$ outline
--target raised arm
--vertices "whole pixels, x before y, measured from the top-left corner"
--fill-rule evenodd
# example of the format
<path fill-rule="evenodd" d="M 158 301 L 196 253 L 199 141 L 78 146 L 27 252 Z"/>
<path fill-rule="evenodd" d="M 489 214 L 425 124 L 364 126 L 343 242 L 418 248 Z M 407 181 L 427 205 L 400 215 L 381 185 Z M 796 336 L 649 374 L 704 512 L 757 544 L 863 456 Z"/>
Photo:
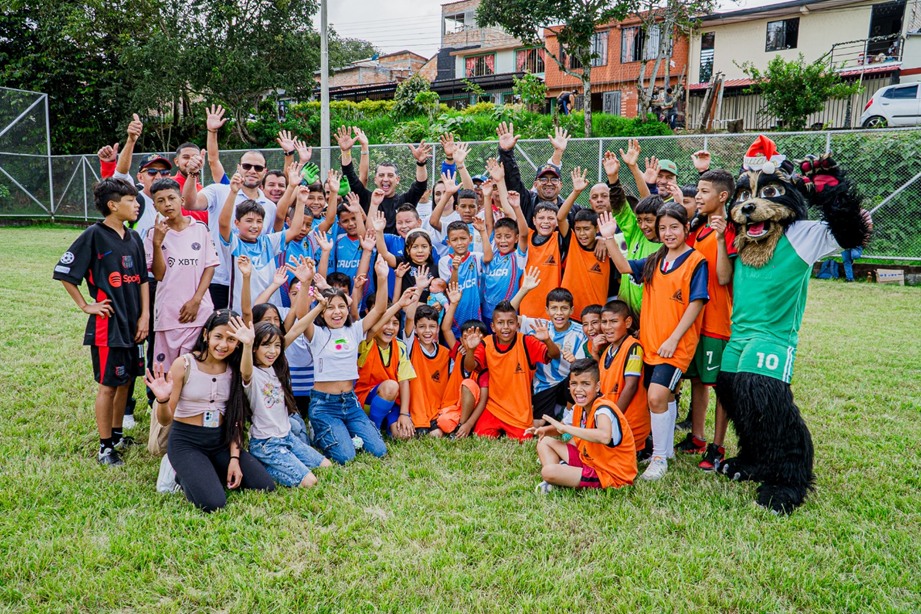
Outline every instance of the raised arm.
<path fill-rule="evenodd" d="M 508 203 L 511 208 L 518 227 L 519 234 L 518 247 L 521 252 L 527 254 L 529 247 L 529 227 L 520 206 L 520 195 L 516 192 L 509 192 L 507 196 Z"/>
<path fill-rule="evenodd" d="M 423 139 L 418 147 L 408 146 L 412 155 L 416 162 L 416 182 L 412 185 L 407 193 L 406 198 L 407 202 L 415 204 L 424 192 L 427 187 L 427 180 L 428 176 L 427 167 L 427 161 L 432 152 L 431 145 L 426 145 Z"/>
<path fill-rule="evenodd" d="M 549 330 L 549 323 L 543 320 L 535 319 L 532 325 L 534 337 L 543 342 L 547 348 L 547 352 L 548 356 L 551 360 L 555 360 L 561 358 L 561 351 L 559 347 L 553 340 Z"/>
<path fill-rule="evenodd" d="M 365 216 L 365 212 L 362 206 L 361 201 L 358 195 L 353 192 L 346 196 L 344 206 L 355 215 L 356 219 L 357 231 L 357 236 L 364 236 L 366 233 L 366 227 L 364 222 Z"/>
<path fill-rule="evenodd" d="M 626 274 L 632 274 L 632 269 L 626 258 L 621 251 L 614 236 L 617 230 L 617 224 L 611 214 L 605 212 L 600 215 L 598 221 L 599 229 L 615 268 L 621 273 Z"/>
<path fill-rule="evenodd" d="M 291 220 L 291 225 L 285 232 L 285 242 L 286 244 L 292 241 L 301 233 L 304 221 L 306 207 L 302 205 L 297 205 Z M 290 175 L 295 176 L 300 176 L 300 165 L 296 163 L 292 163 L 287 169 Z M 286 194 L 290 191 L 293 197 L 294 191 L 293 186 L 290 182 L 286 190 Z"/>
<path fill-rule="evenodd" d="M 235 173 L 231 180 L 229 193 L 221 210 L 218 222 L 219 226 L 219 230 L 222 240 L 230 244 L 232 231 L 231 232 L 232 221 L 237 195 L 243 185 L 243 178 L 239 173 Z"/>
<path fill-rule="evenodd" d="M 453 323 L 457 308 L 463 293 L 458 284 L 456 282 L 448 285 L 446 295 L 449 301 L 449 304 L 445 311 L 441 324 L 441 330 L 448 347 L 453 348 L 457 340 L 453 332 Z"/>
<path fill-rule="evenodd" d="M 284 167 L 287 168 L 290 164 L 294 163 L 294 157 L 297 150 L 294 142 L 294 138 L 290 131 L 284 130 L 280 130 L 276 142 L 282 150 L 284 154 Z"/>
<path fill-rule="evenodd" d="M 553 154 L 550 160 L 551 163 L 558 167 L 562 167 L 562 157 L 567 147 L 570 135 L 566 130 L 560 127 L 556 127 L 553 134 L 549 134 L 548 138 L 551 144 L 554 148 Z"/>
<path fill-rule="evenodd" d="M 332 228 L 337 219 L 338 199 L 338 192 L 341 185 L 342 178 L 342 174 L 330 169 L 328 173 L 327 184 L 329 191 L 327 198 L 327 206 L 324 218 L 316 228 L 324 233 L 328 231 Z"/>
<path fill-rule="evenodd" d="M 526 295 L 531 291 L 539 286 L 541 282 L 540 277 L 540 269 L 536 266 L 532 266 L 522 277 L 519 289 L 510 301 L 515 310 L 518 311 L 521 303 Z"/>
<path fill-rule="evenodd" d="M 241 274 L 241 315 L 244 322 L 249 323 L 253 323 L 253 314 L 252 310 L 253 304 L 251 297 L 251 284 L 252 264 L 249 258 L 244 255 L 240 255 L 236 260 L 237 267 Z"/>
<path fill-rule="evenodd" d="M 428 224 L 437 231 L 442 232 L 441 218 L 443 215 L 448 203 L 461 188 L 455 183 L 455 177 L 444 174 L 442 174 L 441 178 L 444 184 L 444 191 L 441 198 L 433 210 L 428 220 Z"/>
<path fill-rule="evenodd" d="M 627 166 L 635 180 L 640 200 L 650 195 L 649 189 L 645 182 L 643 174 L 640 170 L 638 164 L 641 148 L 637 139 L 631 139 L 626 154 L 623 149 L 619 149 L 621 158 Z"/>
<path fill-rule="evenodd" d="M 228 119 L 224 119 L 225 109 L 219 105 L 213 105 L 209 108 L 206 108 L 206 127 L 208 132 L 206 145 L 207 159 L 214 183 L 221 183 L 225 173 L 224 168 L 220 161 L 219 153 L 218 132 Z"/>
<path fill-rule="evenodd" d="M 398 263 L 397 257 L 390 253 L 385 240 L 384 231 L 386 227 L 386 217 L 384 213 L 376 210 L 372 200 L 372 208 L 370 218 L 370 222 L 375 232 L 375 237 L 378 254 L 384 258 L 390 268 L 396 269 Z"/>
<path fill-rule="evenodd" d="M 208 209 L 208 200 L 204 190 L 199 191 L 196 180 L 186 181 L 182 191 L 183 206 L 186 210 L 193 211 L 202 211 Z M 198 153 L 191 156 L 187 165 L 188 172 L 190 177 L 194 175 L 199 174 L 204 164 L 204 160 L 201 154 Z"/>
<path fill-rule="evenodd" d="M 465 163 L 467 157 L 469 153 L 469 145 L 461 142 L 454 143 L 454 161 L 457 174 L 460 178 L 463 189 L 475 190 L 475 185 Z"/>
<path fill-rule="evenodd" d="M 294 268 L 287 264 L 283 264 L 275 270 L 272 281 L 266 289 L 259 294 L 253 304 L 256 305 L 269 302 L 272 296 L 278 289 L 282 287 L 287 280 L 287 276 L 288 272 L 294 272 Z"/>
<path fill-rule="evenodd" d="M 156 281 L 162 281 L 167 270 L 167 263 L 162 251 L 162 244 L 169 229 L 168 225 L 164 219 L 156 223 L 153 228 L 152 242 L 153 252 L 152 272 Z"/>
<path fill-rule="evenodd" d="M 490 236 L 486 228 L 486 221 L 478 218 L 475 218 L 472 223 L 475 230 L 480 233 L 483 250 L 482 260 L 483 264 L 489 263 L 493 258 L 493 251 L 490 240 Z M 491 204 L 486 205 L 491 207 Z"/>
<path fill-rule="evenodd" d="M 143 124 L 138 116 L 135 112 L 133 119 L 129 124 L 127 130 L 127 138 L 124 146 L 118 158 L 115 172 L 122 175 L 129 175 L 135 145 L 143 130 Z"/>
<path fill-rule="evenodd" d="M 359 179 L 363 186 L 367 187 L 370 165 L 370 160 L 369 141 L 366 134 L 359 128 L 355 126 L 356 140 L 359 142 L 361 151 L 359 165 Z"/>
<path fill-rule="evenodd" d="M 330 256 L 333 244 L 327 237 L 326 233 L 317 229 L 313 235 L 315 241 L 321 252 L 320 262 L 317 268 L 317 273 L 325 278 L 328 274 L 328 269 Z"/>
<path fill-rule="evenodd" d="M 244 384 L 248 384 L 252 381 L 253 369 L 253 345 L 255 337 L 255 333 L 252 323 L 244 323 L 241 318 L 231 318 L 228 324 L 230 330 L 229 336 L 238 340 L 242 346 L 242 354 L 240 360 L 240 374 Z"/>
<path fill-rule="evenodd" d="M 287 182 L 287 186 L 285 191 L 277 205 L 273 229 L 276 233 L 284 230 L 286 217 L 289 209 L 293 202 L 296 204 L 296 208 L 303 210 L 303 206 L 297 202 L 297 196 L 299 192 L 301 178 L 300 173 L 301 167 L 297 164 L 293 162 L 286 167 L 285 171 Z M 292 220 L 292 228 L 295 227 Z M 299 231 L 301 226 L 297 226 Z"/>
<path fill-rule="evenodd" d="M 386 311 L 389 268 L 383 258 L 378 257 L 374 267 L 377 282 L 375 304 L 362 320 L 363 328 L 363 332 L 366 333 L 379 321 Z"/>
<path fill-rule="evenodd" d="M 588 183 L 586 179 L 587 173 L 587 169 L 583 170 L 579 167 L 575 167 L 571 172 L 571 178 L 573 185 L 573 190 L 561 206 L 558 212 L 558 223 L 561 236 L 565 237 L 569 235 L 570 227 L 568 216 L 570 211 L 579 195 L 588 187 Z"/>
<path fill-rule="evenodd" d="M 729 256 L 725 233 L 727 225 L 726 220 L 721 216 L 712 216 L 710 219 L 710 225 L 716 233 L 717 243 L 717 260 L 716 267 L 718 283 L 722 286 L 726 286 L 732 281 L 734 265 L 732 260 Z"/>

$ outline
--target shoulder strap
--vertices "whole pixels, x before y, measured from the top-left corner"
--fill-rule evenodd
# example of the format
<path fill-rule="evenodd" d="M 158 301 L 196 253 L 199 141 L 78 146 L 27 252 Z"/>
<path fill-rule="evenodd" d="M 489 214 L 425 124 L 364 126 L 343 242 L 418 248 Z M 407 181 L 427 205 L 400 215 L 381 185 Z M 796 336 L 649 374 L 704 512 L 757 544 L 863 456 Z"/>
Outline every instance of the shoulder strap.
<path fill-rule="evenodd" d="M 185 354 L 181 357 L 184 359 L 184 368 L 183 385 L 186 385 L 188 382 L 190 377 L 191 363 L 190 361 L 191 357 L 189 354 Z"/>

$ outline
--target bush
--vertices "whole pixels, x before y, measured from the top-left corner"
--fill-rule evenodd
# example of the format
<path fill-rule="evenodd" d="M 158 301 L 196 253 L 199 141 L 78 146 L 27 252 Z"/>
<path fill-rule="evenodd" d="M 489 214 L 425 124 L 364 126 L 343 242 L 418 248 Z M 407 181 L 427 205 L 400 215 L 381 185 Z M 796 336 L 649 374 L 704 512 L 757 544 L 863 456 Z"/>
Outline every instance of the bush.
<path fill-rule="evenodd" d="M 425 106 L 416 101 L 418 94 L 430 91 L 430 82 L 418 72 L 398 85 L 394 97 L 395 105 L 393 111 L 399 115 L 420 115 L 426 113 Z"/>

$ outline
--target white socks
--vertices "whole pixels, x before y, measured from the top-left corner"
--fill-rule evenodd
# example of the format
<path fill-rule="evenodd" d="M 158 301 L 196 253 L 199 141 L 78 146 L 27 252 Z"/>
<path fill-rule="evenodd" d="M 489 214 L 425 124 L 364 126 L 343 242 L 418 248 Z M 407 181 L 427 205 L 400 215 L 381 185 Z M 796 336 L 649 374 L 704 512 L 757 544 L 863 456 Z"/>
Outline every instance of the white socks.
<path fill-rule="evenodd" d="M 667 451 L 667 458 L 674 458 L 675 434 L 675 427 L 677 420 L 678 411 L 677 400 L 669 402 L 667 414 L 670 418 L 670 422 L 671 426 Z"/>
<path fill-rule="evenodd" d="M 651 425 L 653 440 L 653 457 L 660 457 L 664 459 L 668 458 L 669 454 L 673 454 L 673 448 L 669 448 L 670 442 L 673 442 L 674 436 L 674 419 L 670 412 L 660 413 L 651 413 Z"/>

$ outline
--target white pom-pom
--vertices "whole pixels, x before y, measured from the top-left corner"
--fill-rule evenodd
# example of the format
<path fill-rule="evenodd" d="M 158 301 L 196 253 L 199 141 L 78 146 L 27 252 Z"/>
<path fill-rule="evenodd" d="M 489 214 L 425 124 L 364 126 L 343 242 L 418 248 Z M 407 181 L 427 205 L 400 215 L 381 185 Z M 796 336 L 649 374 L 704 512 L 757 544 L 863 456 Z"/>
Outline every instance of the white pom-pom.
<path fill-rule="evenodd" d="M 762 169 L 762 173 L 767 174 L 774 174 L 776 169 L 774 163 L 769 161 L 763 165 Z"/>

